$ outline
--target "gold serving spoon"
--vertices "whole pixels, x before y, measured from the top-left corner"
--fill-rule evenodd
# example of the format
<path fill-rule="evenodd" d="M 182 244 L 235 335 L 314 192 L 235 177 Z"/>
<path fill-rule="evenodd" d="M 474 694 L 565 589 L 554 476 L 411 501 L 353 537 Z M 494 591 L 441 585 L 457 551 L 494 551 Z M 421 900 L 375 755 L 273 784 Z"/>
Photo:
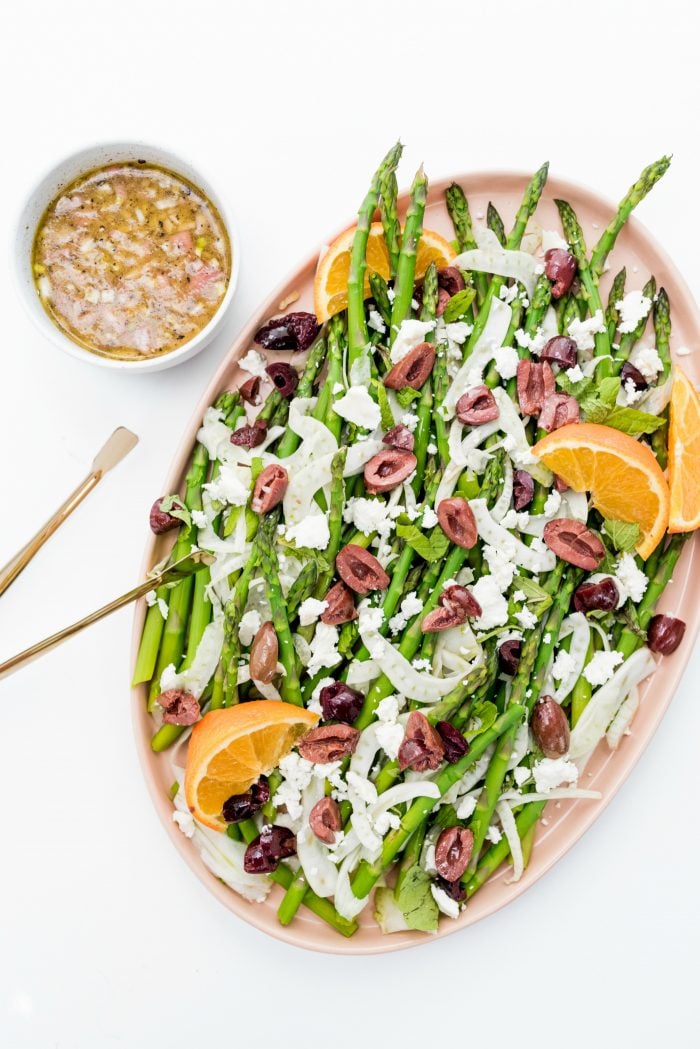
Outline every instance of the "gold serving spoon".
<path fill-rule="evenodd" d="M 212 554 L 198 550 L 150 574 L 146 581 L 80 620 L 30 647 L 0 664 L 0 679 L 8 676 L 92 624 L 130 603 L 154 589 L 161 586 L 175 583 L 189 575 L 211 565 L 215 559 Z"/>
<path fill-rule="evenodd" d="M 119 427 L 112 434 L 94 459 L 90 473 L 68 497 L 55 513 L 34 536 L 10 561 L 0 572 L 0 595 L 7 589 L 43 545 L 94 488 L 106 473 L 115 467 L 138 444 L 138 436 L 124 427 Z"/>

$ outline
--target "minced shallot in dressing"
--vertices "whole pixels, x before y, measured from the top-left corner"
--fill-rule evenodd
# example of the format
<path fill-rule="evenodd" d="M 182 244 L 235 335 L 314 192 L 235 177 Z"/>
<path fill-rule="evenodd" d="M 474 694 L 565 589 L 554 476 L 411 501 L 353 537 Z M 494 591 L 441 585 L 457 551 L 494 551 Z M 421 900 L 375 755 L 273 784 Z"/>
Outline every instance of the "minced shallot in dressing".
<path fill-rule="evenodd" d="M 67 186 L 48 207 L 38 227 L 34 244 L 33 267 L 39 295 L 52 320 L 75 341 L 98 354 L 127 359 L 139 359 L 165 354 L 192 339 L 210 321 L 225 294 L 231 267 L 229 239 L 219 214 L 201 190 L 178 175 L 156 166 L 138 162 L 111 165 L 88 173 Z"/>

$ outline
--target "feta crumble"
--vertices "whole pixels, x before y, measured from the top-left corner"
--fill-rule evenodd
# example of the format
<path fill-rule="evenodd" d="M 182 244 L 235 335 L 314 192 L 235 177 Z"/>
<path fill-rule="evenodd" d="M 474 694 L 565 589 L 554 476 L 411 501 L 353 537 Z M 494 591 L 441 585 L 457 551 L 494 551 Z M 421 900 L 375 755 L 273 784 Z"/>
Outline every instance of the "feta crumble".
<path fill-rule="evenodd" d="M 370 309 L 368 320 L 368 327 L 381 334 L 386 333 L 386 325 L 380 313 L 375 309 Z"/>
<path fill-rule="evenodd" d="M 526 608 L 514 613 L 514 617 L 524 629 L 532 629 L 537 623 L 537 616 L 527 608 Z"/>
<path fill-rule="evenodd" d="M 435 321 L 424 322 L 414 319 L 405 319 L 399 327 L 390 354 L 391 363 L 395 364 L 402 360 L 408 353 L 425 340 L 425 336 L 435 328 Z"/>
<path fill-rule="evenodd" d="M 258 377 L 264 380 L 268 378 L 266 373 L 267 362 L 264 356 L 254 349 L 250 349 L 246 355 L 239 360 L 239 366 L 251 375 Z"/>
<path fill-rule="evenodd" d="M 543 514 L 548 517 L 552 517 L 556 515 L 561 505 L 562 499 L 561 495 L 554 487 L 548 495 L 543 507 Z"/>
<path fill-rule="evenodd" d="M 642 374 L 649 384 L 656 381 L 658 374 L 663 371 L 663 363 L 655 347 L 642 347 L 634 352 L 631 356 L 631 362 Z"/>
<path fill-rule="evenodd" d="M 494 354 L 495 368 L 499 375 L 505 380 L 507 380 L 515 376 L 517 372 L 519 357 L 516 349 L 512 347 L 500 347 L 495 350 Z"/>
<path fill-rule="evenodd" d="M 318 619 L 328 606 L 327 600 L 320 600 L 310 597 L 301 603 L 299 607 L 299 621 L 301 626 L 307 626 L 313 624 Z"/>
<path fill-rule="evenodd" d="M 379 406 L 372 398 L 365 387 L 358 385 L 352 385 L 343 397 L 334 402 L 333 408 L 336 414 L 362 428 L 372 430 L 379 426 L 381 415 Z"/>
<path fill-rule="evenodd" d="M 240 643 L 244 647 L 250 646 L 262 623 L 262 618 L 260 612 L 254 609 L 245 612 L 242 616 L 240 621 L 238 634 Z"/>
<path fill-rule="evenodd" d="M 288 526 L 285 531 L 285 538 L 290 542 L 294 542 L 297 547 L 305 547 L 311 549 L 325 550 L 329 546 L 330 536 L 328 518 L 326 514 L 321 513 L 308 516 L 295 525 Z"/>
<path fill-rule="evenodd" d="M 310 659 L 307 669 L 308 676 L 312 676 L 323 668 L 330 668 L 336 665 L 341 659 L 337 647 L 339 639 L 339 632 L 335 626 L 319 622 L 309 646 L 310 650 Z"/>
<path fill-rule="evenodd" d="M 424 606 L 422 601 L 418 598 L 416 592 L 412 591 L 402 600 L 399 612 L 390 618 L 388 624 L 390 633 L 394 636 L 400 632 L 411 618 L 421 612 Z"/>
<path fill-rule="evenodd" d="M 606 331 L 606 328 L 604 316 L 600 308 L 592 317 L 582 320 L 575 318 L 570 324 L 568 328 L 568 333 L 576 342 L 579 350 L 586 352 L 593 349 L 595 345 L 594 335 Z"/>
<path fill-rule="evenodd" d="M 641 290 L 635 290 L 626 294 L 623 299 L 615 302 L 615 308 L 619 311 L 620 317 L 619 330 L 621 334 L 634 332 L 640 321 L 647 317 L 652 305 L 651 299 L 645 296 Z"/>
<path fill-rule="evenodd" d="M 554 759 L 544 758 L 534 764 L 532 771 L 535 779 L 535 786 L 538 793 L 547 793 L 564 783 L 576 783 L 579 773 L 577 766 L 572 762 L 563 757 Z"/>
<path fill-rule="evenodd" d="M 642 598 L 648 586 L 648 579 L 644 572 L 638 567 L 632 554 L 626 551 L 621 556 L 615 567 L 615 575 L 632 601 L 637 604 Z"/>
<path fill-rule="evenodd" d="M 577 363 L 574 367 L 567 369 L 565 373 L 570 382 L 574 383 L 579 382 L 584 378 L 584 374 L 580 366 Z"/>
<path fill-rule="evenodd" d="M 595 653 L 592 658 L 583 671 L 583 675 L 592 686 L 601 686 L 607 682 L 613 675 L 615 668 L 623 662 L 623 657 L 622 653 L 615 650 L 609 651 L 600 651 Z"/>
<path fill-rule="evenodd" d="M 495 627 L 505 625 L 508 620 L 508 603 L 492 575 L 484 575 L 474 585 L 472 589 L 473 596 L 482 609 L 482 614 L 473 623 L 474 628 L 479 631 L 487 631 Z"/>

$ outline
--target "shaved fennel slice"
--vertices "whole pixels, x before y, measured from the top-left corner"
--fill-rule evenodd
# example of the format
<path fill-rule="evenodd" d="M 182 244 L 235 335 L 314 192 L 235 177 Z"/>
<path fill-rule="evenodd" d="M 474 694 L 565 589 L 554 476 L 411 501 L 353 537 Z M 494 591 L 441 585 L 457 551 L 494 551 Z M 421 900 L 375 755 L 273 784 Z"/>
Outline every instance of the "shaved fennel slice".
<path fill-rule="evenodd" d="M 435 496 L 434 505 L 436 509 L 443 500 L 452 496 L 460 476 L 464 468 L 461 464 L 452 459 L 447 463 Z"/>
<path fill-rule="evenodd" d="M 502 491 L 491 510 L 491 515 L 495 521 L 500 523 L 510 507 L 513 490 L 513 468 L 509 457 L 504 459 L 504 475 Z"/>
<path fill-rule="evenodd" d="M 671 374 L 667 380 L 660 386 L 652 387 L 640 400 L 636 406 L 638 409 L 653 415 L 660 415 L 668 405 L 670 401 L 673 382 L 673 374 Z"/>
<path fill-rule="evenodd" d="M 328 848 L 316 836 L 311 829 L 309 819 L 312 808 L 324 795 L 324 781 L 314 776 L 302 793 L 303 814 L 301 827 L 296 834 L 297 854 L 305 876 L 312 890 L 320 897 L 327 898 L 334 894 L 338 879 L 338 869 L 330 858 Z"/>
<path fill-rule="evenodd" d="M 558 509 L 550 514 L 531 515 L 520 531 L 524 533 L 541 538 L 547 523 L 556 518 L 567 517 L 586 522 L 588 517 L 588 500 L 585 492 L 575 492 L 569 489 L 562 497 L 561 503 Z"/>
<path fill-rule="evenodd" d="M 426 704 L 437 703 L 463 680 L 464 675 L 460 673 L 446 678 L 435 678 L 432 673 L 417 671 L 408 660 L 370 625 L 369 618 L 360 612 L 360 635 L 373 660 L 386 676 L 397 691 L 408 698 Z M 474 669 L 476 662 L 471 664 L 469 670 Z"/>
<path fill-rule="evenodd" d="M 190 813 L 184 797 L 184 791 L 181 784 L 174 799 L 175 809 L 183 816 L 177 821 L 182 831 L 192 838 L 198 848 L 202 861 L 212 873 L 235 891 L 251 902 L 263 902 L 272 888 L 272 883 L 264 876 L 247 874 L 244 869 L 243 860 L 247 845 L 240 842 L 235 842 L 225 834 L 213 831 L 194 820 Z"/>
<path fill-rule="evenodd" d="M 521 842 L 511 808 L 507 802 L 499 801 L 496 807 L 496 811 L 502 826 L 504 834 L 508 843 L 513 863 L 513 871 L 511 877 L 506 880 L 506 884 L 514 883 L 520 880 L 524 871 L 524 861 Z"/>
<path fill-rule="evenodd" d="M 553 697 L 561 704 L 570 694 L 583 670 L 590 641 L 590 625 L 584 613 L 576 612 L 566 617 L 562 623 L 560 634 L 561 641 L 570 635 L 572 639 L 569 649 L 569 654 L 574 661 L 572 668 L 559 683 L 553 693 Z"/>
<path fill-rule="evenodd" d="M 525 287 L 529 296 L 532 296 L 541 266 L 533 255 L 521 250 L 504 248 L 492 230 L 486 228 L 475 232 L 477 248 L 461 253 L 451 264 L 465 270 L 483 272 L 515 279 Z"/>
<path fill-rule="evenodd" d="M 470 667 L 470 661 L 479 655 L 482 646 L 477 642 L 469 621 L 441 632 L 438 635 L 433 663 L 433 671 L 444 676 L 445 670 L 453 673 L 468 674 Z"/>
<path fill-rule="evenodd" d="M 655 670 L 656 664 L 648 647 L 642 647 L 633 653 L 614 673 L 608 682 L 595 691 L 571 734 L 569 753 L 570 759 L 577 762 L 590 754 L 605 734 L 620 706 L 631 690 Z"/>
<path fill-rule="evenodd" d="M 431 780 L 424 779 L 401 783 L 386 790 L 370 808 L 370 817 L 372 821 L 382 814 L 397 805 L 412 801 L 417 798 L 432 798 L 436 800 L 440 799 L 440 791 L 436 783 Z"/>
<path fill-rule="evenodd" d="M 346 680 L 347 685 L 366 692 L 373 681 L 377 679 L 381 674 L 381 670 L 372 659 L 361 660 L 355 659 L 349 664 Z"/>
<path fill-rule="evenodd" d="M 488 361 L 492 359 L 495 350 L 502 345 L 512 317 L 512 309 L 500 299 L 493 299 L 484 329 L 470 354 L 457 372 L 447 392 L 443 402 L 443 409 L 446 418 L 451 418 L 455 413 L 456 403 L 465 391 L 472 386 L 480 382 L 483 369 Z"/>
<path fill-rule="evenodd" d="M 344 471 L 344 477 L 350 477 L 359 474 L 370 459 L 385 447 L 380 436 L 373 434 L 363 441 L 357 441 L 348 448 Z M 328 480 L 330 481 L 330 474 Z"/>
<path fill-rule="evenodd" d="M 558 336 L 559 332 L 557 315 L 555 309 L 550 305 L 547 309 L 541 327 L 542 335 L 546 341 L 553 337 Z"/>
<path fill-rule="evenodd" d="M 374 722 L 361 732 L 356 748 L 350 760 L 350 771 L 354 772 L 363 779 L 368 778 L 376 755 L 380 749 L 380 745 L 378 741 L 376 731 L 379 723 Z"/>
<path fill-rule="evenodd" d="M 483 778 L 495 749 L 495 744 L 491 744 L 474 765 L 465 772 L 464 776 L 447 791 L 441 800 L 441 804 L 453 804 L 472 790 Z"/>
<path fill-rule="evenodd" d="M 509 560 L 533 573 L 538 573 L 554 570 L 556 558 L 553 552 L 548 549 L 538 549 L 527 546 L 494 520 L 489 511 L 486 500 L 480 498 L 469 501 L 475 517 L 479 534 L 484 542 L 502 551 Z"/>
<path fill-rule="evenodd" d="M 393 888 L 381 887 L 376 890 L 374 897 L 374 918 L 384 935 L 400 932 L 410 931 L 410 927 L 407 923 L 404 915 L 395 900 Z"/>
<path fill-rule="evenodd" d="M 218 663 L 224 637 L 224 617 L 222 613 L 218 613 L 205 629 L 201 638 L 191 665 L 179 673 L 175 673 L 173 663 L 166 667 L 161 676 L 160 684 L 163 691 L 170 689 L 181 689 L 192 694 L 196 699 L 200 698 L 213 674 Z"/>
<path fill-rule="evenodd" d="M 342 917 L 348 920 L 352 920 L 365 908 L 369 901 L 369 895 L 359 899 L 353 892 L 350 882 L 350 874 L 360 857 L 361 847 L 357 846 L 349 855 L 344 858 L 340 866 L 334 899 L 335 908 Z"/>
<path fill-rule="evenodd" d="M 507 767 L 508 772 L 518 766 L 530 748 L 529 727 L 527 719 L 519 725 L 516 735 L 512 752 Z"/>
<path fill-rule="evenodd" d="M 560 787 L 544 793 L 534 791 L 525 793 L 515 790 L 509 790 L 500 795 L 500 802 L 507 802 L 514 807 L 533 802 L 557 800 L 599 800 L 603 797 L 600 791 L 575 787 Z"/>
<path fill-rule="evenodd" d="M 313 449 L 311 454 L 315 458 L 334 453 L 338 447 L 337 441 L 323 421 L 315 419 L 310 413 L 316 404 L 316 398 L 295 398 L 290 402 L 288 424 L 289 428 L 302 439 L 302 444 L 293 457 L 284 460 L 288 463 L 294 457 L 295 465 L 302 465 L 296 461 L 300 451 L 308 445 Z M 306 459 L 311 458 L 307 454 Z"/>
<path fill-rule="evenodd" d="M 334 453 L 329 453 L 324 456 L 313 459 L 304 468 L 292 470 L 283 500 L 284 521 L 287 527 L 292 526 L 299 523 L 312 513 L 312 506 L 316 506 L 314 499 L 317 491 L 331 481 L 331 466 Z"/>
<path fill-rule="evenodd" d="M 606 740 L 611 750 L 616 750 L 633 719 L 640 705 L 639 691 L 636 685 L 623 702 L 616 714 L 606 734 Z"/>

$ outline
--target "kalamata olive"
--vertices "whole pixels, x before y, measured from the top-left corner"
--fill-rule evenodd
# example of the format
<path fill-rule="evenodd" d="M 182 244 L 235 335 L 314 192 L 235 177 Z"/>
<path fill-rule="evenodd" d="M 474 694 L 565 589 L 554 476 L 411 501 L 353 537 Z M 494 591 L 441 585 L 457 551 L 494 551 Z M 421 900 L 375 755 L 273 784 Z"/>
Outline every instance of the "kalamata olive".
<path fill-rule="evenodd" d="M 249 844 L 244 855 L 244 869 L 246 873 L 253 874 L 269 873 L 275 870 L 282 860 L 296 854 L 296 839 L 292 831 L 285 827 L 274 825 L 266 825 L 256 839 Z"/>
<path fill-rule="evenodd" d="M 414 434 L 405 426 L 400 424 L 391 428 L 383 437 L 383 443 L 391 447 L 412 452 L 414 448 Z"/>
<path fill-rule="evenodd" d="M 503 641 L 498 650 L 499 667 L 505 673 L 512 676 L 516 674 L 519 666 L 522 643 L 517 637 Z"/>
<path fill-rule="evenodd" d="M 478 537 L 478 532 L 474 514 L 467 500 L 459 496 L 454 496 L 441 501 L 437 508 L 438 521 L 443 531 L 452 542 L 464 549 L 472 549 L 476 542 Z"/>
<path fill-rule="evenodd" d="M 437 277 L 438 287 L 447 291 L 450 297 L 455 295 L 466 288 L 466 284 L 461 272 L 458 267 L 452 266 L 448 266 L 437 270 Z"/>
<path fill-rule="evenodd" d="M 452 608 L 438 607 L 427 613 L 421 622 L 421 631 L 424 633 L 434 633 L 453 628 L 466 622 L 466 615 L 460 611 Z"/>
<path fill-rule="evenodd" d="M 257 477 L 251 499 L 251 509 L 258 514 L 267 513 L 281 502 L 287 489 L 289 479 L 287 471 L 281 466 L 273 463 L 264 468 Z"/>
<path fill-rule="evenodd" d="M 573 598 L 574 607 L 577 612 L 587 613 L 594 610 L 598 610 L 607 612 L 617 608 L 620 596 L 618 588 L 614 580 L 610 577 L 606 577 L 597 582 L 584 582 L 574 591 Z"/>
<path fill-rule="evenodd" d="M 499 417 L 499 409 L 492 391 L 485 385 L 477 385 L 463 394 L 457 402 L 455 410 L 457 417 L 462 424 L 475 426 L 495 420 Z"/>
<path fill-rule="evenodd" d="M 437 840 L 435 848 L 435 866 L 438 874 L 448 882 L 454 882 L 460 879 L 466 870 L 472 855 L 474 843 L 474 835 L 470 829 L 461 827 L 451 827 L 443 830 Z"/>
<path fill-rule="evenodd" d="M 546 397 L 555 392 L 555 383 L 554 374 L 550 365 L 546 362 L 536 362 L 529 360 L 520 360 L 517 367 L 517 392 L 520 409 L 523 415 L 534 416 L 538 415 L 541 410 Z"/>
<path fill-rule="evenodd" d="M 301 740 L 298 745 L 298 750 L 302 757 L 311 762 L 324 764 L 341 760 L 355 751 L 360 735 L 360 731 L 344 723 L 323 725 L 309 731 Z"/>
<path fill-rule="evenodd" d="M 363 595 L 375 590 L 385 590 L 389 584 L 389 577 L 382 567 L 377 558 L 362 547 L 355 544 L 348 544 L 336 555 L 336 568 L 341 578 L 352 591 Z"/>
<path fill-rule="evenodd" d="M 553 299 L 559 299 L 569 291 L 577 272 L 577 263 L 575 257 L 565 249 L 553 248 L 545 252 L 545 273 L 548 279 L 553 282 L 551 293 Z"/>
<path fill-rule="evenodd" d="M 557 475 L 556 474 L 554 480 L 556 491 L 562 493 L 569 490 L 569 486 L 562 478 Z"/>
<path fill-rule="evenodd" d="M 276 387 L 282 397 L 290 397 L 296 389 L 299 379 L 298 375 L 294 368 L 289 364 L 282 362 L 273 362 L 266 367 L 266 372 Z"/>
<path fill-rule="evenodd" d="M 423 619 L 421 625 L 422 632 L 429 633 L 445 630 L 463 624 L 469 617 L 476 617 L 482 614 L 481 607 L 467 587 L 457 584 L 453 584 L 444 589 L 438 599 L 439 607 L 432 610 Z"/>
<path fill-rule="evenodd" d="M 541 697 L 535 705 L 531 716 L 530 725 L 534 737 L 539 747 L 547 758 L 561 757 L 567 753 L 569 748 L 570 732 L 569 725 L 564 711 L 558 702 L 551 696 L 546 695 Z"/>
<path fill-rule="evenodd" d="M 334 845 L 337 833 L 342 829 L 342 821 L 339 807 L 336 801 L 325 795 L 313 807 L 309 815 L 309 826 L 316 837 L 327 845 Z"/>
<path fill-rule="evenodd" d="M 412 452 L 398 448 L 389 448 L 385 451 L 380 451 L 366 463 L 364 470 L 365 489 L 372 494 L 387 492 L 395 488 L 413 473 L 417 464 L 416 456 Z"/>
<path fill-rule="evenodd" d="M 449 764 L 453 764 L 460 760 L 469 750 L 469 743 L 458 729 L 453 726 L 450 722 L 442 720 L 437 722 L 436 729 L 443 743 L 444 749 L 444 759 Z"/>
<path fill-rule="evenodd" d="M 228 823 L 236 823 L 250 818 L 264 806 L 270 800 L 270 791 L 269 782 L 266 776 L 261 776 L 257 782 L 253 784 L 247 792 L 230 796 L 223 804 L 223 819 Z"/>
<path fill-rule="evenodd" d="M 450 881 L 438 876 L 435 880 L 437 887 L 443 891 L 452 899 L 456 902 L 463 902 L 466 898 L 466 889 L 459 878 L 454 881 Z"/>
<path fill-rule="evenodd" d="M 259 446 L 265 440 L 267 433 L 267 421 L 256 418 L 252 424 L 245 424 L 233 432 L 230 439 L 232 444 L 250 449 Z"/>
<path fill-rule="evenodd" d="M 404 738 L 398 752 L 398 763 L 401 770 L 410 768 L 418 772 L 423 772 L 436 769 L 441 764 L 444 754 L 444 746 L 441 738 L 436 730 L 422 713 L 418 711 L 411 711 L 406 726 Z"/>
<path fill-rule="evenodd" d="M 149 515 L 149 524 L 152 532 L 157 535 L 162 534 L 180 526 L 183 522 L 169 512 L 161 510 L 160 505 L 167 497 L 163 496 L 156 499 L 151 508 Z M 182 509 L 182 504 L 174 503 L 173 508 L 178 509 Z"/>
<path fill-rule="evenodd" d="M 620 372 L 620 378 L 624 387 L 630 381 L 636 391 L 646 390 L 648 386 L 648 382 L 644 375 L 630 362 L 626 361 L 623 365 Z"/>
<path fill-rule="evenodd" d="M 538 421 L 539 427 L 547 432 L 551 432 L 565 425 L 579 422 L 580 413 L 578 401 L 573 396 L 556 392 L 548 395 L 544 400 Z"/>
<path fill-rule="evenodd" d="M 320 330 L 320 326 L 315 315 L 304 311 L 296 311 L 282 317 L 273 319 L 257 331 L 254 337 L 256 343 L 268 349 L 303 351 L 309 347 Z"/>
<path fill-rule="evenodd" d="M 195 723 L 200 717 L 200 704 L 193 694 L 181 689 L 169 689 L 159 695 L 156 701 L 161 707 L 163 712 L 163 723 L 184 726 L 189 726 Z"/>
<path fill-rule="evenodd" d="M 601 540 L 580 521 L 567 518 L 558 518 L 545 524 L 543 535 L 544 543 L 562 560 L 588 571 L 595 571 L 605 556 L 605 549 Z"/>
<path fill-rule="evenodd" d="M 408 352 L 398 363 L 393 366 L 383 380 L 384 386 L 391 389 L 398 390 L 408 387 L 419 390 L 424 384 L 431 373 L 435 360 L 435 348 L 429 343 L 423 342 Z"/>
<path fill-rule="evenodd" d="M 251 647 L 249 668 L 251 680 L 267 684 L 271 682 L 276 672 L 279 650 L 278 640 L 272 621 L 266 621 L 261 625 L 256 634 Z"/>
<path fill-rule="evenodd" d="M 651 651 L 664 655 L 670 655 L 678 648 L 684 636 L 686 625 L 683 620 L 663 614 L 656 614 L 650 621 L 647 633 L 647 643 Z"/>
<path fill-rule="evenodd" d="M 324 686 L 320 691 L 319 696 L 324 718 L 330 721 L 338 721 L 351 725 L 358 717 L 363 705 L 364 699 L 363 693 L 341 681 L 335 681 L 330 685 Z"/>
<path fill-rule="evenodd" d="M 521 511 L 530 505 L 534 497 L 534 481 L 531 475 L 527 471 L 516 469 L 513 476 L 513 500 L 515 511 Z"/>
<path fill-rule="evenodd" d="M 353 593 L 341 579 L 325 595 L 326 607 L 320 617 L 321 621 L 328 625 L 337 625 L 352 621 L 358 617 L 358 613 L 354 603 Z"/>
<path fill-rule="evenodd" d="M 436 316 L 442 316 L 449 302 L 451 297 L 448 291 L 443 288 L 439 288 L 438 293 L 438 298 L 436 308 Z"/>
<path fill-rule="evenodd" d="M 540 361 L 546 361 L 551 364 L 556 364 L 563 368 L 571 368 L 575 366 L 577 362 L 577 344 L 572 338 L 565 336 L 554 336 L 546 342 L 540 354 Z"/>
<path fill-rule="evenodd" d="M 253 376 L 239 387 L 239 391 L 242 399 L 251 404 L 256 406 L 260 403 L 261 399 L 259 392 L 261 381 L 260 376 Z"/>

